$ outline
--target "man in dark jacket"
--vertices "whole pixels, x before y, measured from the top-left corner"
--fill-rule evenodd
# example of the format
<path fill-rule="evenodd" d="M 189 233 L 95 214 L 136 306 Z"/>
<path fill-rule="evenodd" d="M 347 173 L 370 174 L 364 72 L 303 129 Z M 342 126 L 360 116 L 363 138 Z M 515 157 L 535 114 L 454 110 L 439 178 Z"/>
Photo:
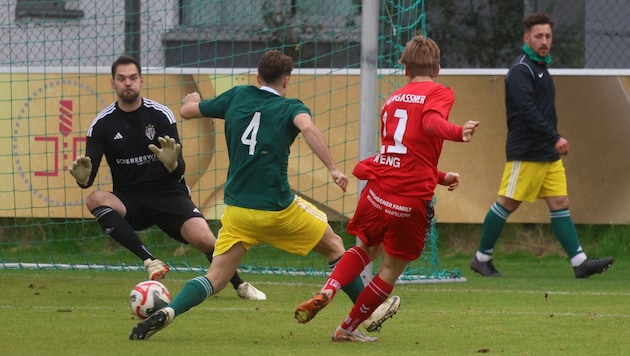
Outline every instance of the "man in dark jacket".
<path fill-rule="evenodd" d="M 509 215 L 517 209 L 523 201 L 533 202 L 537 199 L 545 199 L 550 211 L 551 224 L 553 232 L 570 259 L 576 278 L 586 278 L 594 274 L 603 272 L 613 264 L 615 258 L 589 259 L 580 245 L 577 233 L 569 211 L 569 202 L 565 169 L 560 157 L 569 153 L 569 142 L 557 132 L 557 117 L 555 107 L 555 90 L 553 81 L 547 69 L 547 64 L 551 62 L 551 56 L 549 52 L 551 48 L 553 22 L 545 13 L 536 13 L 527 17 L 524 22 L 523 51 L 512 64 L 505 78 L 505 97 L 508 130 L 506 146 L 507 162 L 505 166 L 498 198 L 486 215 L 483 226 L 479 248 L 470 264 L 470 269 L 487 277 L 497 277 L 501 276 L 494 266 L 492 258 L 494 247 Z"/>

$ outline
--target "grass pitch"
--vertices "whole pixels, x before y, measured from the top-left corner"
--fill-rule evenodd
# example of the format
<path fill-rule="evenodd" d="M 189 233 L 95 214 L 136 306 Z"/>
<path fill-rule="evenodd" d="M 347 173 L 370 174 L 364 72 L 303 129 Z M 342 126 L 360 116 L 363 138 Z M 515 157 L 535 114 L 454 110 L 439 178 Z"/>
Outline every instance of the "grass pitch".
<path fill-rule="evenodd" d="M 482 353 L 514 355 L 570 355 L 593 354 L 610 355 L 623 354 L 630 350 L 630 309 L 628 283 L 630 268 L 623 260 L 618 260 L 609 272 L 583 280 L 575 280 L 568 260 L 559 257 L 533 258 L 508 257 L 496 261 L 497 268 L 504 274 L 503 278 L 493 279 L 483 278 L 468 271 L 468 258 L 452 257 L 441 260 L 443 265 L 460 267 L 468 281 L 463 283 L 397 285 L 393 292 L 401 297 L 401 308 L 397 315 L 385 323 L 376 344 L 331 343 L 330 336 L 346 315 L 352 305 L 343 292 L 310 323 L 301 326 L 293 318 L 294 308 L 319 288 L 324 278 L 250 275 L 242 276 L 268 294 L 267 302 L 240 300 L 230 287 L 178 318 L 169 326 L 146 341 L 128 341 L 128 334 L 137 321 L 130 312 L 127 297 L 134 285 L 145 278 L 144 272 L 37 270 L 0 270 L 0 306 L 2 318 L 0 329 L 0 349 L 4 355 L 203 355 L 332 355 L 383 354 L 468 355 Z M 170 273 L 164 282 L 173 294 L 178 293 L 185 281 L 197 275 L 187 272 Z"/>

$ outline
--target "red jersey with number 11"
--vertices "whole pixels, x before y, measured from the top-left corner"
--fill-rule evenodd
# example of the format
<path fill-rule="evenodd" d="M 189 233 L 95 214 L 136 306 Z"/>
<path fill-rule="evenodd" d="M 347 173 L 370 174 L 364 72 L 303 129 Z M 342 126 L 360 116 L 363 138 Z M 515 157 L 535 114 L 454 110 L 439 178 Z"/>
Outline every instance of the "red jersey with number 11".
<path fill-rule="evenodd" d="M 438 162 L 444 140 L 462 141 L 462 127 L 448 122 L 449 114 L 455 100 L 453 90 L 444 85 L 430 81 L 411 82 L 393 93 L 386 101 L 381 111 L 381 145 L 379 154 L 359 162 L 352 172 L 360 180 L 374 180 L 382 189 L 398 195 L 417 197 L 421 199 L 431 200 L 439 179 Z"/>

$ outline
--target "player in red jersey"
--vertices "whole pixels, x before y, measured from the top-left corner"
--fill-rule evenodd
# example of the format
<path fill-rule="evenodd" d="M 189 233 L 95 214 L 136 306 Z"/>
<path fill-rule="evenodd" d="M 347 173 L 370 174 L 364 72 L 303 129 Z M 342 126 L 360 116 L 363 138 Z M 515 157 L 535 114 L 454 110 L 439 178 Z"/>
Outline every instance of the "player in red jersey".
<path fill-rule="evenodd" d="M 416 36 L 407 44 L 399 63 L 404 65 L 408 83 L 390 96 L 381 110 L 381 146 L 379 154 L 359 162 L 352 173 L 359 179 L 368 181 L 361 194 L 356 212 L 347 226 L 347 231 L 360 239 L 360 244 L 346 251 L 320 292 L 299 306 L 295 312 L 295 318 L 301 323 L 308 322 L 331 301 L 337 291 L 360 274 L 368 263 L 384 252 L 380 270 L 362 292 L 348 315 L 332 335 L 333 341 L 376 341 L 376 338 L 363 335 L 357 328 L 391 293 L 395 283 L 410 261 L 417 259 L 423 251 L 425 238 L 434 215 L 432 199 L 437 184 L 447 186 L 450 192 L 459 185 L 459 174 L 454 172 L 441 172 L 437 167 L 444 140 L 463 142 L 470 141 L 478 125 L 479 121 L 469 121 L 460 126 L 448 122 L 449 114 L 454 102 L 454 95 L 452 89 L 435 81 L 440 69 L 440 50 L 435 42 L 422 36 Z"/>

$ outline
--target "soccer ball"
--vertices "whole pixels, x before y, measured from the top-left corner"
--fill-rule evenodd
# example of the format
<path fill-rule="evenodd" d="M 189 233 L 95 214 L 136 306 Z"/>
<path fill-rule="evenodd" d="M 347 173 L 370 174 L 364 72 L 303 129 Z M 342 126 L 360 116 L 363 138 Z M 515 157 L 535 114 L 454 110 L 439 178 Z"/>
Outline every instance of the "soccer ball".
<path fill-rule="evenodd" d="M 141 319 L 145 319 L 158 310 L 167 306 L 167 305 L 172 300 L 168 289 L 161 283 L 157 281 L 149 280 L 137 284 L 132 290 L 129 296 L 130 306 L 133 313 Z"/>

